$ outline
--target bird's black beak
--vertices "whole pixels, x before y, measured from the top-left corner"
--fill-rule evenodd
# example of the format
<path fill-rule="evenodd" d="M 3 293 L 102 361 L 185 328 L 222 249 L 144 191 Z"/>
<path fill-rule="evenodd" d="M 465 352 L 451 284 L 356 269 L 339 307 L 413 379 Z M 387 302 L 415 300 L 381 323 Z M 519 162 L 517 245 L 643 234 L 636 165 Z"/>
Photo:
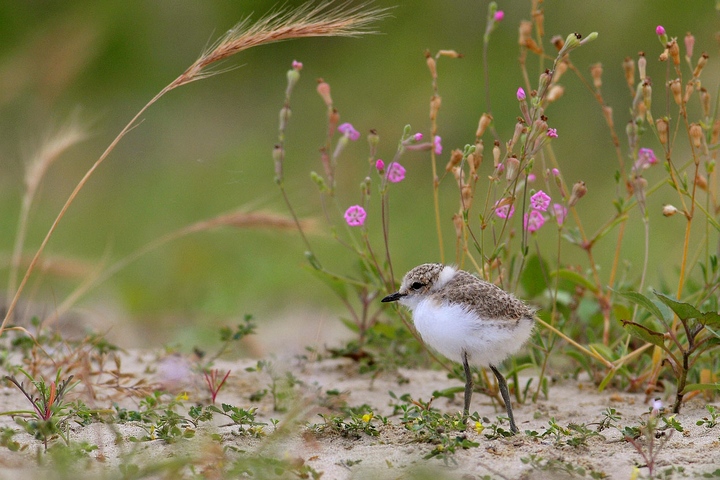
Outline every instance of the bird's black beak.
<path fill-rule="evenodd" d="M 389 295 L 385 297 L 380 301 L 383 302 L 392 302 L 397 301 L 404 296 L 406 295 L 399 292 L 395 292 L 395 293 Z"/>

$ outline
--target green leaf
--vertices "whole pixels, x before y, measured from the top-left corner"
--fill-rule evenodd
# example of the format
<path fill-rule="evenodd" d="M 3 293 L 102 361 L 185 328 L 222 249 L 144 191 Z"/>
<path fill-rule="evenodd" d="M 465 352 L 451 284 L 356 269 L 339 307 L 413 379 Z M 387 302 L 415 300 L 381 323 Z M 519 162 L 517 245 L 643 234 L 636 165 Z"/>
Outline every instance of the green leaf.
<path fill-rule="evenodd" d="M 703 314 L 693 306 L 687 303 L 678 300 L 661 293 L 653 290 L 653 292 L 665 305 L 669 306 L 681 320 L 687 320 L 692 318 L 696 319 L 700 319 Z"/>
<path fill-rule="evenodd" d="M 716 312 L 702 312 L 689 303 L 683 302 L 656 291 L 653 292 L 660 300 L 674 311 L 681 320 L 696 319 L 705 326 L 710 326 L 716 328 L 720 328 L 720 315 Z"/>
<path fill-rule="evenodd" d="M 615 369 L 610 369 L 608 373 L 601 382 L 599 386 L 598 387 L 598 392 L 603 392 L 606 387 L 609 383 L 614 377 L 617 370 Z"/>
<path fill-rule="evenodd" d="M 635 322 L 621 320 L 623 328 L 630 334 L 644 341 L 662 348 L 666 350 L 664 342 L 664 336 L 663 334 L 652 330 Z"/>
<path fill-rule="evenodd" d="M 616 293 L 647 310 L 658 319 L 666 321 L 671 321 L 668 312 L 664 312 L 650 299 L 639 292 L 629 291 L 623 291 L 623 292 L 612 290 Z"/>
<path fill-rule="evenodd" d="M 341 317 L 340 320 L 349 330 L 355 333 L 359 333 L 359 326 L 354 322 L 346 318 Z"/>
<path fill-rule="evenodd" d="M 683 395 L 689 392 L 699 390 L 716 390 L 720 391 L 720 384 L 687 384 L 682 392 Z"/>
<path fill-rule="evenodd" d="M 553 277 L 557 276 L 558 277 L 569 281 L 574 284 L 585 288 L 589 290 L 594 293 L 597 293 L 598 291 L 597 287 L 591 282 L 583 276 L 578 273 L 571 270 L 561 269 L 551 272 L 550 276 Z"/>
<path fill-rule="evenodd" d="M 333 290 L 340 298 L 344 300 L 348 300 L 347 284 L 338 277 L 323 270 L 319 270 L 314 268 L 308 270 L 319 279 Z"/>
<path fill-rule="evenodd" d="M 529 258 L 521 275 L 520 282 L 529 299 L 530 298 L 534 298 L 541 294 L 547 287 L 545 280 L 545 274 L 548 270 L 547 263 L 537 255 L 534 255 Z"/>

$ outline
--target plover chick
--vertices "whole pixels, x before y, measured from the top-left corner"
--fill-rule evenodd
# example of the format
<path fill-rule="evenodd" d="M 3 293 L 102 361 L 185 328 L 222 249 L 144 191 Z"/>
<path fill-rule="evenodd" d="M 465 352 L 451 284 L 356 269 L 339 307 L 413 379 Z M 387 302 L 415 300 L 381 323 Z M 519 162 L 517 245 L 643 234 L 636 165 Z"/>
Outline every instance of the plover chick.
<path fill-rule="evenodd" d="M 466 379 L 464 403 L 464 417 L 468 416 L 472 393 L 473 383 L 470 366 L 489 367 L 497 378 L 499 389 L 506 407 L 512 432 L 518 432 L 514 419 L 507 384 L 497 365 L 521 347 L 529 337 L 533 329 L 535 311 L 513 295 L 467 272 L 443 264 L 433 263 L 416 266 L 404 276 L 399 291 L 383 298 L 382 302 L 396 301 L 412 310 L 414 325 L 425 343 L 449 359 L 463 364 Z"/>

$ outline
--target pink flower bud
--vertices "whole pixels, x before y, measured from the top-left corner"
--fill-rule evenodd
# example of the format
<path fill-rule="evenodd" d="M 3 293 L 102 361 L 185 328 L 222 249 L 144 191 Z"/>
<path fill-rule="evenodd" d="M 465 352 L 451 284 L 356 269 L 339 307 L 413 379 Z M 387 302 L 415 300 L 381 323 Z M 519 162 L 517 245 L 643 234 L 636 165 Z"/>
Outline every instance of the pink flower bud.
<path fill-rule="evenodd" d="M 658 36 L 661 36 L 666 34 L 666 32 L 663 26 L 662 25 L 658 25 L 655 31 Z"/>
<path fill-rule="evenodd" d="M 351 140 L 354 141 L 358 140 L 360 136 L 360 132 L 355 129 L 352 124 L 346 122 L 338 126 L 338 131 L 343 134 Z"/>
<path fill-rule="evenodd" d="M 328 83 L 327 83 L 322 79 L 318 79 L 317 92 L 322 98 L 325 103 L 328 107 L 332 106 L 332 99 L 330 91 L 330 87 Z"/>
<path fill-rule="evenodd" d="M 439 155 L 442 154 L 442 150 L 441 137 L 437 135 L 434 138 L 433 142 L 433 146 L 435 154 Z"/>
<path fill-rule="evenodd" d="M 503 20 L 504 16 L 504 11 L 500 10 L 499 9 L 496 13 L 495 11 L 494 18 L 493 16 L 495 22 L 499 22 Z"/>
<path fill-rule="evenodd" d="M 299 71 L 303 68 L 303 64 L 301 62 L 294 60 L 293 60 L 292 64 L 292 68 L 297 71 Z"/>
<path fill-rule="evenodd" d="M 519 87 L 516 94 L 518 101 L 524 101 L 526 98 L 526 94 L 523 88 L 521 87 Z"/>
<path fill-rule="evenodd" d="M 385 164 L 383 160 L 382 159 L 378 159 L 375 164 L 375 167 L 379 173 L 382 173 L 383 172 L 385 168 Z"/>

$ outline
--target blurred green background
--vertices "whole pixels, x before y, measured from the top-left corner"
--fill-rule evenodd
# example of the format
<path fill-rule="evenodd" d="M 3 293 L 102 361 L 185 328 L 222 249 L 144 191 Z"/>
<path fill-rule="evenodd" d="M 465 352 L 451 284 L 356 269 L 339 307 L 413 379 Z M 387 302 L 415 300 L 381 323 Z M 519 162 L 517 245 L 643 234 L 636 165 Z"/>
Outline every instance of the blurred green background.
<path fill-rule="evenodd" d="M 440 59 L 440 87 L 443 103 L 438 125 L 445 149 L 438 165 L 444 165 L 451 149 L 472 143 L 479 116 L 486 110 L 482 66 L 482 42 L 488 1 L 456 0 L 450 2 L 378 0 L 371 5 L 392 8 L 389 17 L 376 24 L 377 36 L 297 40 L 251 49 L 232 58 L 224 65 L 232 71 L 173 90 L 143 116 L 143 122 L 125 137 L 79 195 L 48 246 L 47 256 L 81 261 L 89 268 L 115 261 L 170 231 L 242 206 L 287 213 L 273 180 L 272 148 L 277 140 L 278 113 L 283 101 L 286 72 L 294 59 L 304 62 L 301 80 L 294 93 L 287 142 L 286 180 L 289 193 L 301 217 L 320 217 L 320 204 L 308 173 L 321 168 L 318 154 L 326 129 L 325 106 L 314 91 L 318 76 L 329 82 L 339 114 L 364 134 L 373 127 L 381 135 L 380 158 L 391 158 L 405 123 L 428 135 L 431 87 L 423 52 L 449 48 L 464 53 L 463 60 Z M 73 187 L 126 123 L 153 96 L 193 62 L 207 45 L 248 14 L 257 19 L 277 5 L 275 1 L 29 1 L 0 3 L 0 89 L 0 250 L 5 260 L 0 278 L 4 289 L 23 187 L 23 164 L 48 135 L 74 116 L 91 131 L 91 137 L 65 154 L 49 170 L 32 210 L 25 252 L 32 255 Z M 135 343 L 193 342 L 211 327 L 253 313 L 261 324 L 301 311 L 339 312 L 340 306 L 328 289 L 304 270 L 303 244 L 295 233 L 226 228 L 185 237 L 139 259 L 80 302 L 79 308 L 93 315 L 121 320 L 111 333 L 127 329 L 142 332 Z M 654 31 L 659 23 L 680 40 L 690 30 L 697 36 L 695 57 L 704 50 L 712 56 L 704 77 L 711 95 L 716 96 L 718 15 L 714 1 L 598 1 L 554 0 L 545 2 L 545 49 L 551 53 L 550 36 L 597 31 L 600 38 L 571 54 L 573 62 L 589 80 L 589 65 L 602 62 L 605 102 L 614 108 L 617 129 L 625 148 L 624 125 L 629 119 L 630 96 L 623 75 L 622 60 L 645 50 L 654 87 L 654 112 L 665 112 L 665 65 L 655 61 L 662 50 Z M 590 190 L 579 206 L 586 230 L 591 233 L 612 214 L 617 162 L 598 104 L 575 76 L 568 72 L 562 80 L 566 95 L 546 112 L 560 137 L 552 143 L 567 183 L 584 180 Z M 419 263 L 439 260 L 432 210 L 429 155 L 411 152 L 402 160 L 408 172 L 405 182 L 393 186 L 391 246 L 397 275 Z M 496 128 L 505 141 L 510 136 L 518 112 L 515 91 L 523 83 L 518 63 L 517 28 L 520 20 L 529 19 L 530 1 L 499 2 L 506 15 L 492 36 L 489 54 L 491 96 Z M 680 217 L 662 218 L 660 206 L 677 201 L 676 193 L 665 187 L 649 200 L 652 226 L 650 284 L 675 277 L 685 224 Z M 74 278 L 48 274 L 34 277 L 22 299 L 46 316 L 90 270 Z M 350 146 L 340 161 L 341 204 L 350 205 L 359 201 L 358 185 L 367 170 L 365 141 Z M 327 267 L 348 274 L 353 261 L 321 228 L 311 239 Z M 639 275 L 643 249 L 642 222 L 631 222 L 624 248 L 630 276 Z M 457 203 L 452 180 L 442 185 L 448 259 L 453 258 L 451 217 Z M 615 247 L 614 233 L 597 246 L 598 261 L 605 276 Z M 587 267 L 586 257 L 569 245 L 563 247 L 566 260 Z M 539 239 L 552 250 L 557 235 L 550 229 Z M 530 55 L 529 70 L 534 83 L 539 72 L 537 58 Z M 663 177 L 662 166 L 646 173 L 651 184 Z M 641 145 L 661 150 L 649 134 Z M 303 4 L 294 0 L 283 3 L 288 7 Z"/>

